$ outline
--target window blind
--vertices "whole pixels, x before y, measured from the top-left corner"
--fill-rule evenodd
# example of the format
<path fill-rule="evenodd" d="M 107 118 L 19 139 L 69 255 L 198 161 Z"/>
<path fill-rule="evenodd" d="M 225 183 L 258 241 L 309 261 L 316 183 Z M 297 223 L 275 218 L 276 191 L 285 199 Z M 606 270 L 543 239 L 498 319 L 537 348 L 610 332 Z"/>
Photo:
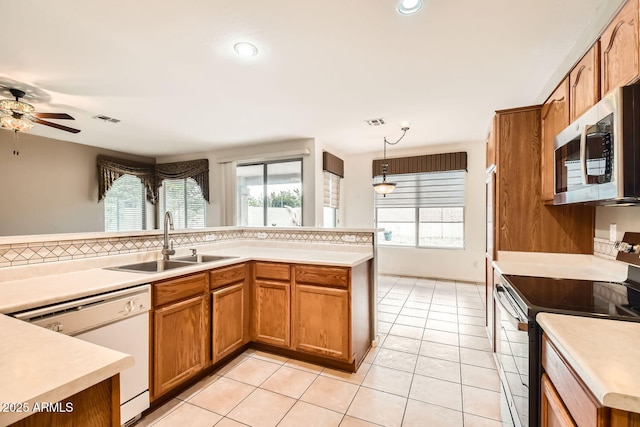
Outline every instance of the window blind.
<path fill-rule="evenodd" d="M 449 171 L 445 172 L 438 172 L 392 175 L 387 175 L 387 182 L 396 183 L 396 189 L 385 197 L 381 194 L 375 193 L 375 204 L 377 208 L 392 207 L 420 208 L 439 207 L 463 207 L 465 203 L 465 171 Z M 382 182 L 382 176 L 375 176 L 374 183 Z"/>
<path fill-rule="evenodd" d="M 140 178 L 132 175 L 125 174 L 114 181 L 107 192 L 104 198 L 105 231 L 128 231 L 141 230 L 145 229 L 146 224 L 145 205 L 145 188 Z"/>
<path fill-rule="evenodd" d="M 206 203 L 201 190 L 197 182 L 190 178 L 185 179 L 167 179 L 163 180 L 159 198 L 162 217 L 166 211 L 171 211 L 174 222 L 174 228 L 178 229 L 195 228 L 204 228 L 206 221 Z"/>
<path fill-rule="evenodd" d="M 340 193 L 340 178 L 339 176 L 325 170 L 323 173 L 323 206 L 326 207 L 339 209 Z"/>

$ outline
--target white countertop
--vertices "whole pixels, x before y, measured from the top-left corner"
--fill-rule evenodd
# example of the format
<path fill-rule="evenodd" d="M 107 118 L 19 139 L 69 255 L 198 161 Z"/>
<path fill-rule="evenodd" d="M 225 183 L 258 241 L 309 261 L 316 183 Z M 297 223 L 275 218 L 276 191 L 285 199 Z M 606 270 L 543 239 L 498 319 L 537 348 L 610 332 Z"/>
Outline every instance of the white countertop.
<path fill-rule="evenodd" d="M 95 268 L 73 271 L 73 266 L 77 261 L 54 263 L 40 267 L 53 273 L 57 267 L 61 272 L 57 274 L 47 274 L 31 277 L 29 271 L 33 266 L 9 268 L 15 272 L 22 270 L 28 278 L 21 279 L 19 274 L 14 273 L 12 280 L 3 280 L 0 274 L 0 313 L 6 314 L 46 305 L 152 282 L 251 260 L 352 267 L 373 258 L 372 252 L 349 252 L 337 250 L 324 250 L 294 249 L 240 246 L 221 249 L 198 250 L 200 254 L 232 256 L 236 258 L 184 267 L 157 273 L 143 273 L 109 270 L 102 268 Z M 124 261 L 124 257 L 103 257 L 104 267 L 128 264 L 143 261 L 141 254 L 134 260 Z M 92 259 L 93 265 L 100 265 L 99 259 Z M 157 257 L 157 251 L 151 255 Z"/>
<path fill-rule="evenodd" d="M 546 313 L 539 313 L 536 319 L 556 347 L 597 399 L 603 406 L 640 413 L 640 340 L 640 323 Z"/>
<path fill-rule="evenodd" d="M 498 260 L 493 262 L 493 266 L 501 274 L 505 274 L 529 276 L 591 280 L 619 282 L 624 281 L 627 277 L 628 263 L 604 259 L 592 255 L 520 252 L 506 252 L 500 251 L 498 255 Z"/>
<path fill-rule="evenodd" d="M 0 315 L 0 334 L 1 340 L 0 363 L 0 404 L 7 403 L 21 404 L 26 402 L 29 408 L 33 408 L 34 403 L 48 402 L 55 403 L 113 376 L 134 364 L 134 358 L 129 355 L 105 348 L 17 320 L 8 316 Z M 0 426 L 4 426 L 25 418 L 32 413 L 0 412 Z"/>

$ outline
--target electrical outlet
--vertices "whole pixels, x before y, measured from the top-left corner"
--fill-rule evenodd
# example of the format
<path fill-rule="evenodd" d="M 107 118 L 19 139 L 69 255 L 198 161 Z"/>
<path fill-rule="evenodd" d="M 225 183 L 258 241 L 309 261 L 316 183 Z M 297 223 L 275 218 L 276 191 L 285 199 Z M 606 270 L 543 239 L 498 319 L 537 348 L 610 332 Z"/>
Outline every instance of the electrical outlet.
<path fill-rule="evenodd" d="M 478 267 L 478 261 L 474 261 L 473 263 L 473 267 L 476 268 Z"/>
<path fill-rule="evenodd" d="M 213 234 L 209 234 L 205 236 L 205 241 L 212 241 L 216 240 L 216 236 Z"/>
<path fill-rule="evenodd" d="M 610 223 L 609 237 L 609 241 L 611 242 L 615 242 L 617 239 L 617 225 L 613 223 L 611 225 Z"/>
<path fill-rule="evenodd" d="M 266 239 L 267 237 L 267 233 L 262 232 L 258 232 L 260 233 L 257 233 L 257 238 L 260 239 Z"/>
<path fill-rule="evenodd" d="M 356 237 L 353 235 L 344 235 L 342 238 L 343 241 L 348 242 L 354 242 L 356 241 Z"/>

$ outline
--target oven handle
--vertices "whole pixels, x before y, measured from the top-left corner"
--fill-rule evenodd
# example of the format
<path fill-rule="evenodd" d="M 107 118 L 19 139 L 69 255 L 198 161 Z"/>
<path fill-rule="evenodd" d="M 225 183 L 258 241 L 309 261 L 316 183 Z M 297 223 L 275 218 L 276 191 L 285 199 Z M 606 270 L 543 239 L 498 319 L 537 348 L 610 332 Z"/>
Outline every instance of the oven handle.
<path fill-rule="evenodd" d="M 500 307 L 506 314 L 510 323 L 518 330 L 523 331 L 528 331 L 528 322 L 517 315 L 517 312 L 506 291 L 503 287 L 498 284 L 494 290 L 494 298 L 496 302 Z"/>

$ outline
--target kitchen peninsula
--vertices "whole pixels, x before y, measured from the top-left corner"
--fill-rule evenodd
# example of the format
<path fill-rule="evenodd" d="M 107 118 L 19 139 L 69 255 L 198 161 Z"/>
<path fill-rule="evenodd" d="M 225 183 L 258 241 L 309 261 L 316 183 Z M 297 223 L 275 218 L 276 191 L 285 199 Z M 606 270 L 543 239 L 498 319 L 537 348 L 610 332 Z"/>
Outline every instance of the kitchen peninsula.
<path fill-rule="evenodd" d="M 375 270 L 375 232 L 370 230 L 280 229 L 218 228 L 172 234 L 177 252 L 174 258 L 189 255 L 192 247 L 200 254 L 230 257 L 214 262 L 195 263 L 174 269 L 155 273 L 137 273 L 112 269 L 116 266 L 159 259 L 160 232 L 69 235 L 64 242 L 57 236 L 30 236 L 19 242 L 6 243 L 9 238 L 0 239 L 0 260 L 11 258 L 20 250 L 45 255 L 35 266 L 25 263 L 0 268 L 0 313 L 9 314 L 32 308 L 151 283 L 152 306 L 149 319 L 151 323 L 149 342 L 151 372 L 149 382 L 152 405 L 173 395 L 251 346 L 355 372 L 374 339 Z M 70 338 L 1 315 L 3 321 L 0 327 L 10 330 L 18 325 L 26 330 L 46 334 L 50 340 L 46 345 L 63 346 Z M 46 254 L 60 251 L 62 247 L 94 248 L 92 254 L 78 250 L 78 259 L 46 260 Z M 13 347 L 3 356 L 1 368 L 24 357 L 19 346 Z M 0 387 L 0 401 L 12 401 L 16 398 L 11 383 L 3 381 Z M 0 426 L 18 420 L 15 414 L 0 414 Z M 193 345 L 181 347 L 179 339 L 193 340 Z M 126 368 L 127 360 L 125 355 L 116 372 Z M 66 362 L 50 369 L 66 371 Z M 55 373 L 42 370 L 41 376 L 55 377 Z M 183 326 L 184 331 L 174 336 L 170 333 Z M 108 248 L 106 257 L 100 253 L 101 248 Z M 10 381 L 23 381 L 18 375 Z M 94 385 L 85 380 L 86 388 Z M 104 348 L 91 345 L 97 351 Z"/>

